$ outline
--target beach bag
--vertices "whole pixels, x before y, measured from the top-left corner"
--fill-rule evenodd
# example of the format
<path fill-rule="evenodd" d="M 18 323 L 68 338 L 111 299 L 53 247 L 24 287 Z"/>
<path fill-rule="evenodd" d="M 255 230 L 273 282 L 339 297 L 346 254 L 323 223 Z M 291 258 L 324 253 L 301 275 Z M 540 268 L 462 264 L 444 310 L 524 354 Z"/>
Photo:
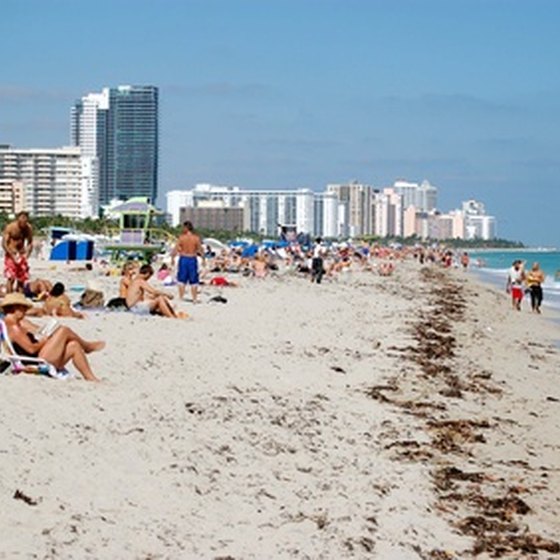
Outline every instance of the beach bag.
<path fill-rule="evenodd" d="M 103 307 L 104 303 L 104 296 L 103 292 L 90 289 L 87 289 L 82 293 L 79 304 L 83 308 L 96 308 Z"/>

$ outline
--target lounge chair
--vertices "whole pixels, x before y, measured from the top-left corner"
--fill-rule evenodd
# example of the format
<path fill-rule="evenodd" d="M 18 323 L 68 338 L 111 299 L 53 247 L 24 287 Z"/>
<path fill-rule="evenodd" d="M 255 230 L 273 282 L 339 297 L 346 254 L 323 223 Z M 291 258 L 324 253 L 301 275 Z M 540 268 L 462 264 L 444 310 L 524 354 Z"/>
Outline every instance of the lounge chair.
<path fill-rule="evenodd" d="M 15 374 L 24 373 L 44 375 L 58 379 L 67 379 L 70 375 L 69 371 L 64 368 L 59 370 L 52 364 L 41 358 L 38 358 L 18 355 L 15 351 L 9 337 L 7 328 L 4 321 L 0 320 L 0 374 Z"/>

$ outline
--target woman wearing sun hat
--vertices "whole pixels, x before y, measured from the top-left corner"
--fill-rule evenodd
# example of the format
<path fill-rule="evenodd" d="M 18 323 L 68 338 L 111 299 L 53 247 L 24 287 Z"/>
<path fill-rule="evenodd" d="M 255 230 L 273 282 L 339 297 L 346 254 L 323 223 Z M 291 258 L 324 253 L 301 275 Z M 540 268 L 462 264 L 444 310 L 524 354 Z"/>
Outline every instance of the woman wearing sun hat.
<path fill-rule="evenodd" d="M 5 315 L 4 320 L 11 341 L 15 351 L 22 356 L 38 357 L 44 359 L 58 369 L 62 369 L 70 360 L 87 381 L 99 381 L 92 371 L 87 358 L 86 354 L 103 349 L 106 343 L 102 341 L 85 341 L 72 330 L 65 326 L 59 326 L 49 337 L 39 340 L 34 336 L 41 329 L 24 317 L 28 310 L 32 307 L 32 303 L 21 293 L 10 293 L 5 296 L 0 303 L 0 307 Z"/>

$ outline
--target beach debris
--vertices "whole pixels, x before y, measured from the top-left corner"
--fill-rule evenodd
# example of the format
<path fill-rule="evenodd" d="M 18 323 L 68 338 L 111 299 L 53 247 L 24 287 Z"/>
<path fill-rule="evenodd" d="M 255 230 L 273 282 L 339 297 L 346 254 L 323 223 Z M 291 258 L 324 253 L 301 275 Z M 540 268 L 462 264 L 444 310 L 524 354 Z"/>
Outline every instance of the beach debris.
<path fill-rule="evenodd" d="M 22 491 L 18 489 L 17 488 L 13 496 L 13 499 L 20 500 L 27 504 L 27 505 L 34 506 L 38 505 L 39 501 L 30 497 Z"/>
<path fill-rule="evenodd" d="M 329 367 L 331 368 L 330 369 L 338 373 L 346 374 L 346 372 L 343 368 L 339 366 L 334 365 Z"/>

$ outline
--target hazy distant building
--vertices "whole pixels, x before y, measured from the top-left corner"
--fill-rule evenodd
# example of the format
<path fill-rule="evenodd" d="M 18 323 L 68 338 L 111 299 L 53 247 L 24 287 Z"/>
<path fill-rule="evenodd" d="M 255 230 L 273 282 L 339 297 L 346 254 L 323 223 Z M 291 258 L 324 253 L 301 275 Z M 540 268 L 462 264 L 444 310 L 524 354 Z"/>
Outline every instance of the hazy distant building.
<path fill-rule="evenodd" d="M 376 236 L 385 237 L 390 236 L 394 237 L 403 235 L 404 216 L 403 209 L 403 196 L 399 194 L 392 188 L 386 188 L 381 192 L 376 192 L 373 199 L 372 210 L 373 232 Z"/>
<path fill-rule="evenodd" d="M 404 209 L 414 206 L 418 212 L 429 212 L 434 211 L 437 207 L 437 196 L 438 192 L 437 188 L 429 183 L 426 179 L 420 184 L 403 180 L 397 180 L 392 187 L 396 193 L 401 195 L 403 199 L 402 205 Z"/>
<path fill-rule="evenodd" d="M 101 205 L 105 205 L 114 199 L 124 200 L 135 196 L 144 196 L 154 203 L 158 193 L 158 155 L 159 143 L 158 120 L 158 88 L 153 86 L 127 86 L 112 88 L 106 88 L 100 93 L 90 93 L 75 103 L 71 111 L 71 141 L 73 145 L 81 147 L 84 155 L 98 158 L 99 166 L 99 197 Z"/>
<path fill-rule="evenodd" d="M 419 210 L 425 212 L 431 212 L 437 209 L 437 196 L 438 192 L 436 187 L 432 185 L 425 179 L 419 186 L 417 192 L 417 201 L 416 205 Z"/>
<path fill-rule="evenodd" d="M 404 209 L 406 209 L 412 206 L 418 209 L 418 191 L 419 185 L 415 182 L 411 182 L 401 179 L 399 179 L 394 182 L 392 189 L 398 194 L 402 196 L 402 205 Z"/>
<path fill-rule="evenodd" d="M 225 231 L 241 233 L 244 231 L 244 208 L 240 207 L 233 208 L 229 207 L 225 207 L 221 202 L 216 203 L 208 203 L 195 207 L 183 207 L 180 211 L 180 220 L 182 224 L 187 220 L 192 222 L 196 228 L 218 231 Z"/>
<path fill-rule="evenodd" d="M 20 183 L 24 209 L 34 216 L 49 216 L 60 215 L 72 218 L 82 218 L 98 216 L 97 159 L 82 156 L 80 147 L 68 147 L 52 149 L 13 149 L 3 145 L 0 149 L 0 186 L 15 182 Z"/>
<path fill-rule="evenodd" d="M 346 184 L 329 184 L 326 189 L 328 193 L 334 193 L 338 199 L 339 207 L 339 223 L 343 225 L 344 231 L 339 231 L 339 235 L 346 236 L 352 236 L 369 235 L 373 233 L 372 220 L 372 199 L 374 190 L 372 186 L 354 181 L 354 182 Z"/>
<path fill-rule="evenodd" d="M 462 210 L 464 217 L 465 239 L 479 239 L 488 240 L 495 239 L 497 235 L 497 226 L 495 217 L 486 214 L 485 207 L 482 202 L 471 199 L 462 203 Z"/>
<path fill-rule="evenodd" d="M 339 236 L 338 217 L 338 212 L 339 204 L 335 193 L 331 192 L 314 193 L 313 199 L 314 201 L 314 212 L 313 210 L 314 220 L 313 235 L 328 238 L 335 238 Z"/>

